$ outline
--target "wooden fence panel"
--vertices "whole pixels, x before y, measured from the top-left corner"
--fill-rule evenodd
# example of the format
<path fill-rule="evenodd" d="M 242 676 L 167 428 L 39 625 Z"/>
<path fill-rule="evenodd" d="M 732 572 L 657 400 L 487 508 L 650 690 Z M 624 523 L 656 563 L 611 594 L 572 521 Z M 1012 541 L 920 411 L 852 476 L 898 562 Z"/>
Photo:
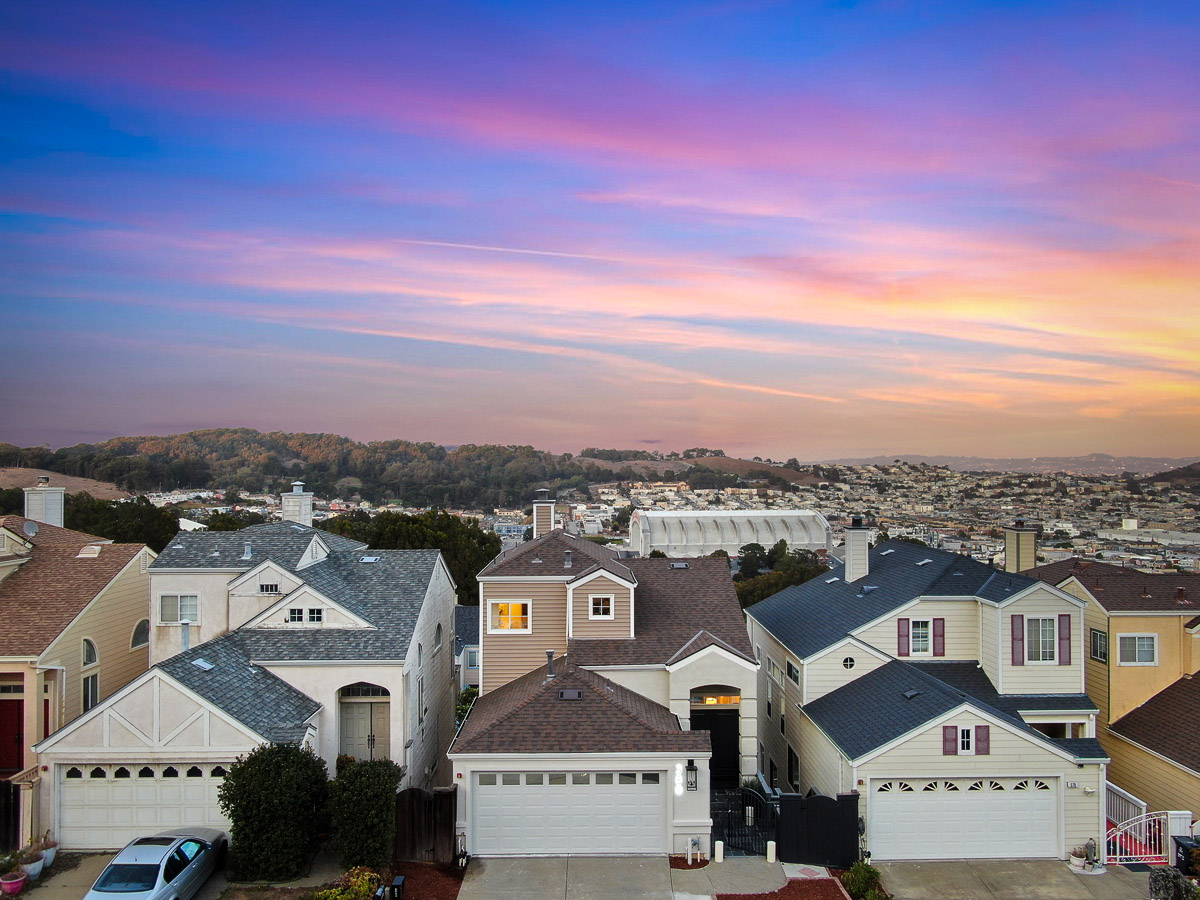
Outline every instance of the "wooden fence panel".
<path fill-rule="evenodd" d="M 452 864 L 457 849 L 455 832 L 457 793 L 457 786 L 435 788 L 432 792 L 410 787 L 396 795 L 396 834 L 394 856 L 397 861 L 418 861 Z"/>

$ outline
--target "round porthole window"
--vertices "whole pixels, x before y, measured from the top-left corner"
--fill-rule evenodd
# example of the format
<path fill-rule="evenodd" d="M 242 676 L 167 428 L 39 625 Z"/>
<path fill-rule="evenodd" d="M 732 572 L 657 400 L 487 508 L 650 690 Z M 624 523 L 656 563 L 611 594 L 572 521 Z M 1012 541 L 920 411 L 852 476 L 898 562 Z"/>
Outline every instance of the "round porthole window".
<path fill-rule="evenodd" d="M 855 659 L 852 657 L 845 657 L 842 662 L 843 667 L 847 669 L 852 669 L 855 665 Z"/>

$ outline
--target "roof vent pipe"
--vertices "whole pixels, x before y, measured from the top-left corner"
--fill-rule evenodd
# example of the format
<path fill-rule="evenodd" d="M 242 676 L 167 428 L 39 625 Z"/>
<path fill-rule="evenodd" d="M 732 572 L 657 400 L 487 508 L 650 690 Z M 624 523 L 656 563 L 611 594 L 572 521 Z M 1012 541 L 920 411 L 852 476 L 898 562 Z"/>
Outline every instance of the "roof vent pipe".
<path fill-rule="evenodd" d="M 181 651 L 185 652 L 190 649 L 190 632 L 191 620 L 183 620 L 180 622 L 181 628 Z"/>
<path fill-rule="evenodd" d="M 554 650 L 547 650 L 545 651 L 548 662 L 548 678 L 552 678 L 555 677 L 554 666 Z"/>
<path fill-rule="evenodd" d="M 244 546 L 244 552 L 241 558 L 243 560 L 247 560 L 251 559 L 252 555 L 252 546 L 250 542 L 246 542 Z"/>

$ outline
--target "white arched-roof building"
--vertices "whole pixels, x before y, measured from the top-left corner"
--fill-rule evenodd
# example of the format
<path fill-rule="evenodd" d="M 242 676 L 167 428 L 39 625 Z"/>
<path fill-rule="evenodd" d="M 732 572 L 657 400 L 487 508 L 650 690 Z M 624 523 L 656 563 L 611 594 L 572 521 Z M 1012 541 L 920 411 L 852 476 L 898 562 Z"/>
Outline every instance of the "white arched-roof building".
<path fill-rule="evenodd" d="M 720 549 L 735 557 L 743 545 L 757 542 L 768 550 L 781 539 L 786 541 L 789 549 L 832 550 L 832 535 L 829 523 L 820 513 L 810 510 L 639 510 L 633 512 L 630 523 L 630 548 L 645 558 L 655 549 L 671 557 L 698 557 L 708 555 Z"/>

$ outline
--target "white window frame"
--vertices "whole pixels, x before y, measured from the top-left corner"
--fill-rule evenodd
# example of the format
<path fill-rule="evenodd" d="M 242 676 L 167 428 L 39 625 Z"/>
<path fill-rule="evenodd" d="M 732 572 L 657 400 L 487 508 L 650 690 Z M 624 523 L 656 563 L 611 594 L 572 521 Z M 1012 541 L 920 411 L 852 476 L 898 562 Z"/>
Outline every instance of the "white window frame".
<path fill-rule="evenodd" d="M 785 673 L 787 677 L 794 685 L 799 686 L 801 673 L 798 665 L 789 659 L 785 659 Z M 792 675 L 792 671 L 795 671 L 795 676 Z"/>
<path fill-rule="evenodd" d="M 772 657 L 768 654 L 767 659 L 767 668 L 769 677 L 781 687 L 783 686 L 783 672 Z"/>
<path fill-rule="evenodd" d="M 1058 621 L 1056 616 L 1027 616 L 1025 623 L 1025 663 L 1033 665 L 1056 665 L 1058 660 Z M 1039 655 L 1036 659 L 1033 655 L 1035 643 L 1032 639 L 1032 631 L 1034 623 L 1043 623 L 1050 622 L 1050 656 L 1045 658 L 1044 636 L 1039 639 L 1038 644 Z"/>
<path fill-rule="evenodd" d="M 1104 630 L 1093 628 L 1089 628 L 1089 659 L 1105 664 L 1109 663 L 1111 653 L 1109 639 L 1109 633 Z M 1097 655 L 1097 636 L 1103 637 L 1103 657 Z"/>
<path fill-rule="evenodd" d="M 933 618 L 912 618 L 909 623 L 909 650 L 910 656 L 933 656 Z M 924 625 L 926 648 L 918 651 L 916 644 L 916 635 L 918 623 Z"/>
<path fill-rule="evenodd" d="M 200 624 L 200 599 L 198 594 L 176 593 L 165 593 L 158 596 L 158 619 L 160 625 L 179 626 L 184 619 L 182 608 L 182 602 L 184 598 L 193 598 L 195 605 L 195 616 L 187 619 L 193 625 Z M 163 614 L 163 602 L 168 598 L 174 598 L 176 607 L 175 619 L 165 618 Z"/>
<path fill-rule="evenodd" d="M 958 736 L 957 751 L 958 755 L 975 755 L 975 739 L 973 726 L 959 726 L 958 731 Z"/>
<path fill-rule="evenodd" d="M 1158 642 L 1158 633 L 1123 633 L 1118 635 L 1118 665 L 1125 666 L 1159 666 Z M 1152 661 L 1141 661 L 1136 658 L 1138 654 L 1137 641 L 1143 638 L 1149 638 L 1152 643 L 1153 657 Z M 1134 660 L 1128 662 L 1122 658 L 1121 644 L 1127 639 L 1134 639 Z"/>
<path fill-rule="evenodd" d="M 324 609 L 319 607 L 317 608 L 307 608 L 307 622 L 311 624 L 323 624 L 324 620 L 323 615 Z"/>
<path fill-rule="evenodd" d="M 469 669 L 479 669 L 479 649 L 475 647 L 465 649 L 465 666 Z M 474 662 L 472 662 L 472 658 L 474 658 Z"/>
<path fill-rule="evenodd" d="M 140 619 L 131 633 L 130 650 L 140 649 L 149 645 L 150 641 L 150 624 L 149 619 Z M 136 643 L 138 630 L 144 622 L 146 629 L 145 640 L 140 643 Z"/>
<path fill-rule="evenodd" d="M 99 657 L 98 648 L 92 639 L 84 638 L 81 644 L 81 660 L 83 669 L 88 669 L 99 665 Z M 90 645 L 94 658 L 91 662 L 87 662 L 88 650 Z"/>
<path fill-rule="evenodd" d="M 589 620 L 612 621 L 615 619 L 615 597 L 612 593 L 588 594 L 588 616 Z M 608 614 L 596 614 L 595 607 L 596 600 L 608 600 Z"/>
<path fill-rule="evenodd" d="M 433 649 L 434 654 L 437 654 L 443 646 L 443 632 L 442 623 L 437 623 L 435 631 L 435 635 Z"/>
<path fill-rule="evenodd" d="M 290 624 L 303 624 L 304 620 L 304 608 L 288 608 L 287 621 Z"/>
<path fill-rule="evenodd" d="M 280 593 L 279 587 L 278 583 L 260 583 L 258 586 L 258 590 L 260 594 L 276 594 Z"/>
<path fill-rule="evenodd" d="M 99 672 L 94 672 L 83 677 L 82 682 L 83 695 L 82 700 L 83 712 L 86 712 L 96 707 L 100 701 L 99 692 Z"/>
<path fill-rule="evenodd" d="M 488 601 L 488 623 L 487 633 L 494 635 L 509 635 L 532 634 L 532 599 L 497 599 Z M 495 625 L 499 618 L 499 614 L 496 608 L 501 604 L 523 604 L 525 608 L 525 617 L 527 624 L 525 628 L 505 628 Z M 512 616 L 510 611 L 509 615 L 510 621 Z"/>

